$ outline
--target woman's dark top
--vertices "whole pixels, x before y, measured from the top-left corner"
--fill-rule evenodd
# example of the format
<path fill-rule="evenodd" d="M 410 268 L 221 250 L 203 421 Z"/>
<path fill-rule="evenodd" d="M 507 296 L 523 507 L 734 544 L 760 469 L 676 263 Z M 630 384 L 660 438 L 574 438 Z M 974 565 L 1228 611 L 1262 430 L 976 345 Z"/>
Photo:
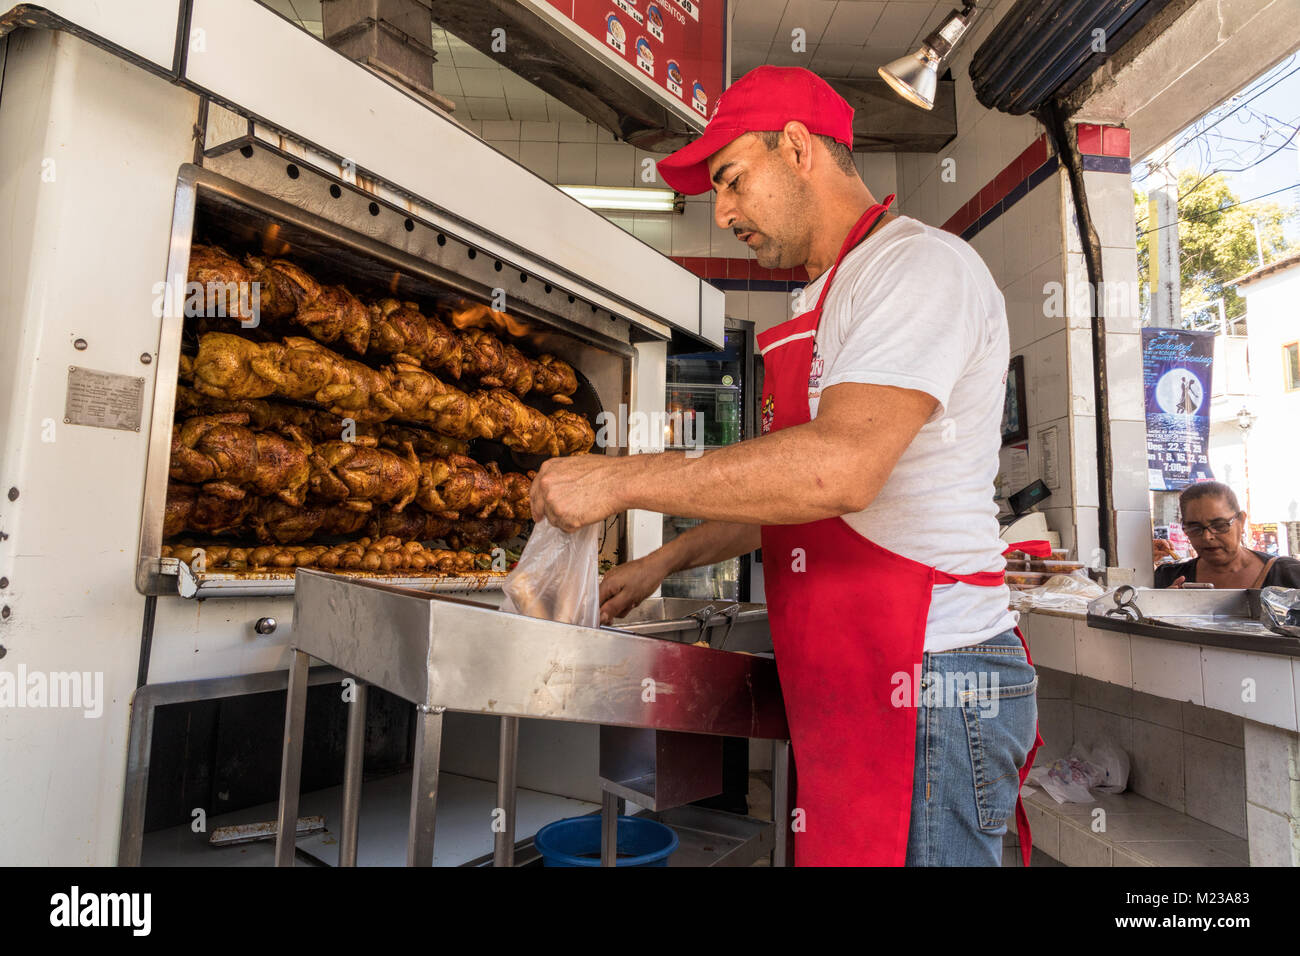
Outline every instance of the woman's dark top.
<path fill-rule="evenodd" d="M 1260 587 L 1275 586 L 1290 588 L 1300 588 L 1300 560 L 1291 557 L 1279 556 L 1270 569 Z M 1197 582 L 1196 571 L 1199 558 L 1177 563 L 1171 563 L 1158 566 L 1155 570 L 1154 583 L 1156 588 L 1169 588 L 1178 577 L 1185 577 L 1187 582 Z M 1264 552 L 1252 551 L 1266 563 L 1273 557 Z"/>

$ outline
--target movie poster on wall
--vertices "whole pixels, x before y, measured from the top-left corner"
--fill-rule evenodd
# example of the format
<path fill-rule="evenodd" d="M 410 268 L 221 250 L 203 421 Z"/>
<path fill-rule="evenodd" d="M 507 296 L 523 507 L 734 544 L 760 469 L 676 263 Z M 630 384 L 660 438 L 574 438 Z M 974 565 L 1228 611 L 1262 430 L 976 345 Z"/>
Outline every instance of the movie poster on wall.
<path fill-rule="evenodd" d="M 726 0 L 545 0 L 549 5 L 569 19 L 578 29 L 599 41 L 606 55 L 625 62 L 634 69 L 644 83 L 678 101 L 703 126 L 726 84 Z"/>
<path fill-rule="evenodd" d="M 1142 330 L 1143 352 L 1143 381 L 1146 409 L 1149 486 L 1151 490 L 1178 491 L 1196 482 L 1214 479 L 1208 457 L 1214 337 L 1213 332 L 1196 332 L 1165 328 L 1146 328 Z"/>

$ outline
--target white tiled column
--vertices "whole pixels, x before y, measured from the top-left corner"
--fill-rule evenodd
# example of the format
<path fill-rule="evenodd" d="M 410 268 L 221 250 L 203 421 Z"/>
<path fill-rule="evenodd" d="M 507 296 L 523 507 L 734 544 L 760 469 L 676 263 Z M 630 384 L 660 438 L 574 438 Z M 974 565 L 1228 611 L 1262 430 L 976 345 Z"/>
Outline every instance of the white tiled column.
<path fill-rule="evenodd" d="M 1251 866 L 1300 866 L 1300 734 L 1256 723 L 1248 720 L 1245 724 L 1246 785 L 1246 811 Z"/>
<path fill-rule="evenodd" d="M 1067 284 L 1070 294 L 1069 370 L 1071 379 L 1073 472 L 1078 487 L 1088 489 L 1086 496 L 1076 495 L 1079 558 L 1087 563 L 1098 539 L 1095 511 L 1097 500 L 1096 400 L 1092 366 L 1091 320 L 1094 304 L 1100 308 L 1106 323 L 1107 374 L 1112 503 L 1117 524 L 1114 557 L 1117 566 L 1136 570 L 1136 584 L 1152 585 L 1151 539 L 1152 535 L 1146 461 L 1145 413 L 1142 386 L 1142 350 L 1137 288 L 1136 236 L 1130 178 L 1124 173 L 1084 171 L 1089 210 L 1102 247 L 1102 287 L 1091 292 L 1068 181 L 1062 182 L 1062 203 L 1067 245 Z"/>

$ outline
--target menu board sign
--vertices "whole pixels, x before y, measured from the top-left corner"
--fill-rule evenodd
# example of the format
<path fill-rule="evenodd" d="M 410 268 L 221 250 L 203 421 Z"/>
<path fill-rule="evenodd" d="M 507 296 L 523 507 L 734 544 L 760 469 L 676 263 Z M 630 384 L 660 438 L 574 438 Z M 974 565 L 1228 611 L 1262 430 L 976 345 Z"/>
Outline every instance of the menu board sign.
<path fill-rule="evenodd" d="M 606 56 L 625 62 L 640 75 L 641 82 L 677 101 L 701 125 L 706 122 L 726 82 L 726 0 L 544 0 L 579 30 L 599 42 Z"/>

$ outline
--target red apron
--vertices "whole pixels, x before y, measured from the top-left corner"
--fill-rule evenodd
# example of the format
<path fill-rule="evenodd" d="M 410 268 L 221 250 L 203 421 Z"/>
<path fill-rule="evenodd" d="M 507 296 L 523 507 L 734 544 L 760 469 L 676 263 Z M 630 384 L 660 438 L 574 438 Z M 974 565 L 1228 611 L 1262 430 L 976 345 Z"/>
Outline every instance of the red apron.
<path fill-rule="evenodd" d="M 899 674 L 911 679 L 922 661 L 928 610 L 934 585 L 959 582 L 982 586 L 1002 586 L 1004 572 L 952 575 L 884 549 L 853 530 L 841 517 L 804 524 L 762 527 L 765 583 L 773 641 L 796 761 L 795 865 L 904 865 L 912 803 L 917 713 L 914 706 L 893 707 L 890 698 Z M 757 336 L 765 371 L 761 430 L 767 432 L 810 422 L 809 385 L 815 338 L 825 300 L 842 258 L 868 234 L 893 200 L 893 195 L 864 213 L 846 239 L 812 312 L 803 313 Z M 1016 816 L 1023 860 L 1027 866 L 1031 847 L 1027 817 L 1017 797 Z M 1022 785 L 1042 738 L 1038 738 L 1019 774 Z"/>

